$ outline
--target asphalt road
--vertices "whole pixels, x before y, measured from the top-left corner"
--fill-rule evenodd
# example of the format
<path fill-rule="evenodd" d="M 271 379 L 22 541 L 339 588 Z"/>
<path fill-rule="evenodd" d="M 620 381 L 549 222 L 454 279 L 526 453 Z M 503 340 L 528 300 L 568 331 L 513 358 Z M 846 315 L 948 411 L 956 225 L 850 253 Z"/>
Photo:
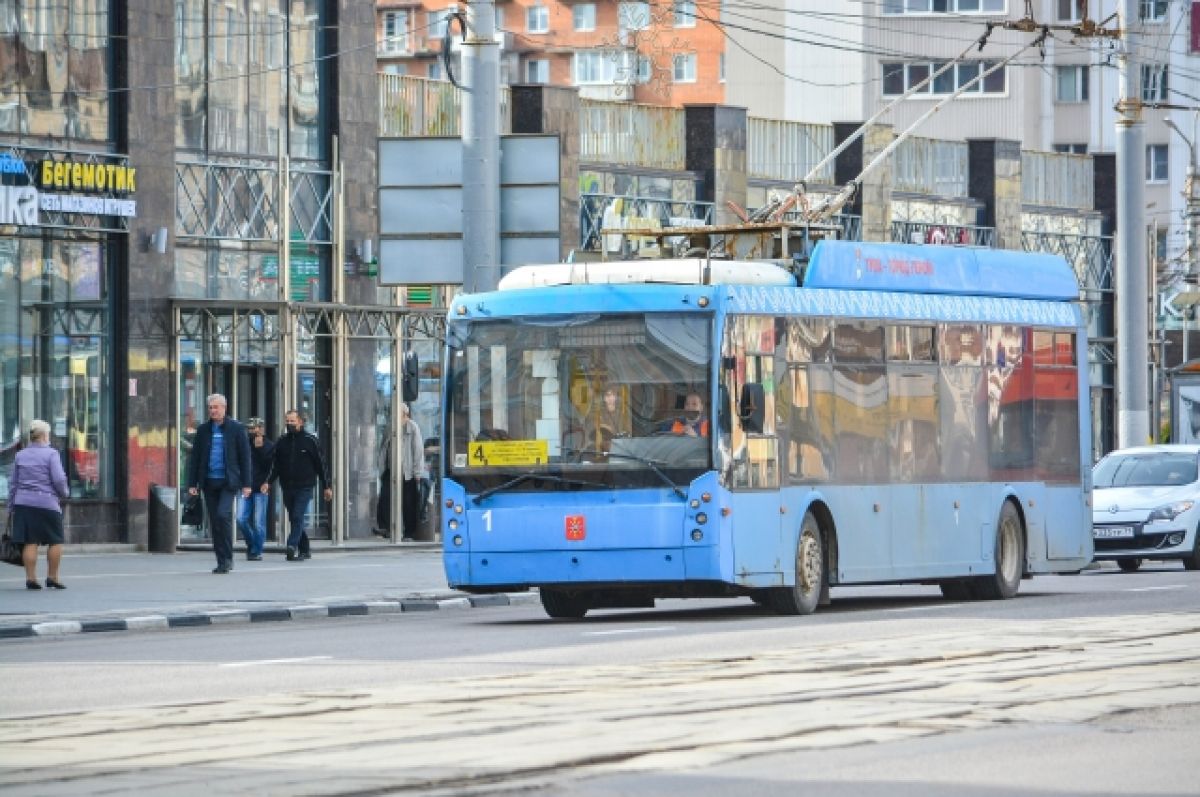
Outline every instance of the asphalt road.
<path fill-rule="evenodd" d="M 375 793 L 486 794 L 509 788 L 528 794 L 766 794 L 802 791 L 825 794 L 1195 794 L 1194 729 L 1200 715 L 1200 577 L 1173 564 L 1129 575 L 1111 569 L 1024 581 L 1016 601 L 984 603 L 944 601 L 933 587 L 834 589 L 834 605 L 807 618 L 779 618 L 746 601 L 665 601 L 655 610 L 598 612 L 581 622 L 552 622 L 531 606 L 123 634 L 8 640 L 0 662 L 6 682 L 54 686 L 3 693 L 0 704 L 0 760 L 43 762 L 28 769 L 0 764 L 0 785 L 9 793 L 89 793 L 130 788 L 177 793 Z"/>

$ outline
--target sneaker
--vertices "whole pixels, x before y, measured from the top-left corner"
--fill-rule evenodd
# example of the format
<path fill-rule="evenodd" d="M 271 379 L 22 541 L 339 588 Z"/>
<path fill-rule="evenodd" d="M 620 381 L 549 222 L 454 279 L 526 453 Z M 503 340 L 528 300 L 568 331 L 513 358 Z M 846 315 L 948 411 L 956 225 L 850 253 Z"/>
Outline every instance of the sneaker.
<path fill-rule="evenodd" d="M 262 561 L 263 558 L 262 555 L 250 554 L 246 556 L 247 561 Z"/>
<path fill-rule="evenodd" d="M 212 570 L 212 574 L 225 574 L 229 573 L 231 568 L 224 564 L 221 564 Z"/>
<path fill-rule="evenodd" d="M 288 546 L 286 550 L 286 561 L 297 561 L 297 552 L 296 547 Z"/>
<path fill-rule="evenodd" d="M 298 558 L 301 560 L 307 560 L 312 558 L 311 552 L 307 550 L 298 552 Z"/>

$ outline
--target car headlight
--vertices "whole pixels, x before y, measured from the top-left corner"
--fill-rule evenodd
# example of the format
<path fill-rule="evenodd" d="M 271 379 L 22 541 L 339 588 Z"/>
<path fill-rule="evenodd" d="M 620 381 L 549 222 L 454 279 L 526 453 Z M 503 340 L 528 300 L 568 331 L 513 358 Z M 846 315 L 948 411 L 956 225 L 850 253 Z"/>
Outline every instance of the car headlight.
<path fill-rule="evenodd" d="M 1180 501 L 1160 507 L 1151 512 L 1147 522 L 1170 521 L 1174 520 L 1177 516 L 1191 509 L 1194 505 L 1194 501 Z"/>

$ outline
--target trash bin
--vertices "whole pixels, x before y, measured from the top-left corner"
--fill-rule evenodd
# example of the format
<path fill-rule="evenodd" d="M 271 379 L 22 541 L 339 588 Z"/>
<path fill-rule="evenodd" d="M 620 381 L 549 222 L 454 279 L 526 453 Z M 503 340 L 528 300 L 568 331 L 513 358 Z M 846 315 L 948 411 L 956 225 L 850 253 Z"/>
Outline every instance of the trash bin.
<path fill-rule="evenodd" d="M 149 492 L 148 519 L 148 550 L 154 553 L 176 553 L 178 540 L 177 503 L 178 489 L 170 486 L 151 484 Z"/>

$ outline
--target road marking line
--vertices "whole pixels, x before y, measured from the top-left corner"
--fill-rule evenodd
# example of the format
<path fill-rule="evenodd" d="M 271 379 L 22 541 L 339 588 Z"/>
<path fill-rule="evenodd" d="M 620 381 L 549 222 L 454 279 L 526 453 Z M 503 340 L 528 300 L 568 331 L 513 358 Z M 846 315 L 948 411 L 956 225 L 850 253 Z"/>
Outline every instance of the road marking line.
<path fill-rule="evenodd" d="M 320 656 L 258 660 L 235 662 L 223 662 L 218 664 L 219 667 L 246 667 L 277 664 L 289 664 L 332 659 L 331 655 L 318 655 Z"/>
<path fill-rule="evenodd" d="M 602 631 L 593 631 L 583 632 L 583 635 L 605 636 L 610 635 L 659 632 L 672 631 L 676 630 L 675 627 L 651 627 L 649 628 L 642 628 L 622 629 Z"/>
<path fill-rule="evenodd" d="M 1176 585 L 1165 585 L 1137 588 L 1128 588 L 1122 591 L 1136 592 L 1168 590 L 1187 589 L 1189 585 L 1183 584 L 1178 584 Z"/>

